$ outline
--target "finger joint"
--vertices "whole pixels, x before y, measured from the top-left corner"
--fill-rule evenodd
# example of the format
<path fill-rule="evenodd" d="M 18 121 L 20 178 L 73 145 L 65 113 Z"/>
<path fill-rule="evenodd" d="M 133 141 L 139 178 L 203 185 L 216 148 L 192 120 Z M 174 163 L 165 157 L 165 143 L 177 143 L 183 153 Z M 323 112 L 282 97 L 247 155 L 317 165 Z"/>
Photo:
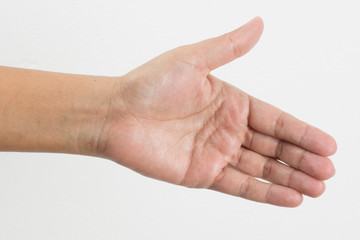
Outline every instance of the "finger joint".
<path fill-rule="evenodd" d="M 249 176 L 247 177 L 240 183 L 238 192 L 239 196 L 243 198 L 247 198 L 250 187 L 250 182 L 251 184 L 252 178 Z"/>
<path fill-rule="evenodd" d="M 276 119 L 275 123 L 274 132 L 274 136 L 278 139 L 281 134 L 281 132 L 284 126 L 284 122 L 286 114 L 286 113 L 282 111 L 278 118 Z"/>
<path fill-rule="evenodd" d="M 279 140 L 276 147 L 275 154 L 275 158 L 280 159 L 282 158 L 283 151 L 284 145 L 285 144 L 284 141 L 280 140 Z"/>
<path fill-rule="evenodd" d="M 262 178 L 265 179 L 269 179 L 270 176 L 272 171 L 273 165 L 273 161 L 269 159 L 267 159 L 263 167 Z"/>

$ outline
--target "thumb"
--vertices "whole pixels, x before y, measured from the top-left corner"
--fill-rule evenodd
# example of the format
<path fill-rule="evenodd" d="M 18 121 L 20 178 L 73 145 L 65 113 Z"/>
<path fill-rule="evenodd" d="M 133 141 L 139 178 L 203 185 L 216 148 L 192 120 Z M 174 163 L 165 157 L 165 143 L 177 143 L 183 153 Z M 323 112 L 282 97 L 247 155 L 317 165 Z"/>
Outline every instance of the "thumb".
<path fill-rule="evenodd" d="M 204 69 L 208 72 L 233 60 L 245 54 L 256 44 L 260 37 L 262 33 L 263 29 L 263 23 L 260 17 L 256 17 L 249 22 L 237 29 L 233 31 L 217 37 L 205 40 L 201 42 L 193 44 L 189 46 L 191 51 L 192 59 L 196 65 L 202 69 Z"/>

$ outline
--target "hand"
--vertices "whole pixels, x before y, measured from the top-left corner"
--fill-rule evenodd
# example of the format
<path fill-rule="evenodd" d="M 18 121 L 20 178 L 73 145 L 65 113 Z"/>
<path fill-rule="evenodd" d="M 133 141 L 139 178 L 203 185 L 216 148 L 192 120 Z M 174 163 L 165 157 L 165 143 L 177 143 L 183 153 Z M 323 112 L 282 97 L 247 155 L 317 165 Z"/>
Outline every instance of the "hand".
<path fill-rule="evenodd" d="M 335 170 L 330 160 L 326 157 L 336 152 L 336 144 L 332 137 L 278 109 L 247 94 L 210 74 L 211 70 L 221 66 L 245 54 L 256 44 L 263 30 L 263 24 L 260 18 L 256 18 L 237 30 L 218 37 L 194 44 L 180 47 L 160 55 L 124 76 L 118 83 L 119 88 L 115 90 L 116 100 L 112 101 L 103 135 L 105 139 L 104 155 L 111 159 L 144 175 L 172 183 L 197 188 L 208 188 L 255 201 L 290 207 L 298 206 L 302 201 L 302 194 L 314 197 L 321 195 L 325 188 L 323 181 L 334 175 Z M 271 183 L 255 179 L 261 178 Z"/>

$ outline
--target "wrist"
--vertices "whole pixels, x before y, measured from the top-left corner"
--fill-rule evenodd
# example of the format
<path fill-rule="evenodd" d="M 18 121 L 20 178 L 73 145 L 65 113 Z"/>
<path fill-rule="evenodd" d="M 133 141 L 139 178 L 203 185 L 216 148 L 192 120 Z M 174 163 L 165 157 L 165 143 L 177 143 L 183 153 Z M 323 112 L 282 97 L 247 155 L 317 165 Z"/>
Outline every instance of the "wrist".
<path fill-rule="evenodd" d="M 99 156 L 103 156 L 103 152 L 106 147 L 107 134 L 110 128 L 111 117 L 113 110 L 113 103 L 116 98 L 116 90 L 118 87 L 118 79 L 113 77 L 86 76 L 84 80 L 79 80 L 78 84 L 79 92 L 73 95 L 72 102 L 73 107 L 71 111 L 69 111 L 71 117 L 69 117 L 68 122 L 64 127 L 70 134 L 70 138 L 68 144 L 65 148 L 68 153 L 72 153 L 84 155 Z"/>
<path fill-rule="evenodd" d="M 118 84 L 118 78 L 88 76 L 48 72 L 14 68 L 0 67 L 0 149 L 4 151 L 25 151 L 48 152 L 58 152 L 100 156 L 104 145 L 104 134 L 107 126 L 109 113 Z"/>
<path fill-rule="evenodd" d="M 106 86 L 101 97 L 102 97 L 102 101 L 98 101 L 98 108 L 102 109 L 92 123 L 89 123 L 88 130 L 86 128 L 82 128 L 83 136 L 78 139 L 79 143 L 79 146 L 83 146 L 82 148 L 86 150 L 80 154 L 87 155 L 91 155 L 106 158 L 108 158 L 106 150 L 107 150 L 108 140 L 110 135 L 110 131 L 114 130 L 114 126 L 118 126 L 122 124 L 123 119 L 127 116 L 127 107 L 124 100 L 124 94 L 126 81 L 125 80 L 125 75 L 120 77 L 115 77 L 103 79 Z M 90 132 L 90 135 L 86 134 Z"/>

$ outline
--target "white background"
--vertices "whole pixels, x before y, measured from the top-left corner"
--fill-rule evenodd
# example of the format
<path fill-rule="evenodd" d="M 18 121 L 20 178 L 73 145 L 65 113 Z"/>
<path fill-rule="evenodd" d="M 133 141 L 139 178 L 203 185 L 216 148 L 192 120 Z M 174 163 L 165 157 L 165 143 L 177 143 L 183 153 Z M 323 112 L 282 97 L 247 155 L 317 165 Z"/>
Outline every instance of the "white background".
<path fill-rule="evenodd" d="M 61 72 L 115 76 L 123 74 L 162 52 L 181 45 L 198 41 L 224 33 L 238 27 L 255 16 L 260 15 L 266 24 L 262 38 L 254 50 L 242 58 L 217 70 L 213 74 L 259 98 L 267 101 L 332 134 L 338 142 L 338 152 L 333 158 L 337 171 L 336 176 L 327 182 L 327 191 L 318 199 L 305 198 L 304 202 L 299 208 L 289 209 L 260 204 L 207 190 L 189 189 L 149 179 L 107 160 L 81 156 L 59 154 L 15 153 L 0 153 L 0 239 L 35 239 L 39 240 L 58 239 L 292 239 L 360 239 L 360 192 L 359 181 L 360 97 L 359 93 L 360 67 L 360 26 L 359 1 L 319 1 L 257 0 L 188 1 L 144 0 L 52 1 L 0 0 L 0 65 L 31 68 Z"/>

